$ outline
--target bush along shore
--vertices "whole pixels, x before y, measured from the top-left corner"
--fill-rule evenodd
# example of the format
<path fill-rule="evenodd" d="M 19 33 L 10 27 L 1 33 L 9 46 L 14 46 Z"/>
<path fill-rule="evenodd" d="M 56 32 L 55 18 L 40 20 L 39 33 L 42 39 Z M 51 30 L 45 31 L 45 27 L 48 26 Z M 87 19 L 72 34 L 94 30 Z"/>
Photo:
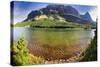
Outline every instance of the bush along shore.
<path fill-rule="evenodd" d="M 91 61 L 97 61 L 97 29 L 95 32 L 95 35 L 92 41 L 91 42 L 91 43 L 87 49 L 81 54 L 81 57 L 84 57 L 79 61 L 81 62 L 85 61 L 83 62 Z"/>

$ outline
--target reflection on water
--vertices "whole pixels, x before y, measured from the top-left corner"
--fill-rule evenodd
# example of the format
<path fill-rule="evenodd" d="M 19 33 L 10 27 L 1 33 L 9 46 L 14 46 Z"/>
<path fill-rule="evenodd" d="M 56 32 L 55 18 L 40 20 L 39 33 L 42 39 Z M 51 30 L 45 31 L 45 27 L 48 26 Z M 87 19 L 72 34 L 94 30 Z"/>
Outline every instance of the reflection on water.
<path fill-rule="evenodd" d="M 31 53 L 37 56 L 39 56 L 43 57 L 48 60 L 64 59 L 67 59 L 75 55 L 76 55 L 82 51 L 82 49 L 86 48 L 90 42 L 94 35 L 94 30 L 81 30 L 75 29 L 77 30 L 73 29 L 55 29 L 39 28 L 14 28 L 14 41 L 15 41 L 20 37 L 22 32 L 24 32 L 26 40 L 27 40 L 28 46 L 29 49 Z"/>

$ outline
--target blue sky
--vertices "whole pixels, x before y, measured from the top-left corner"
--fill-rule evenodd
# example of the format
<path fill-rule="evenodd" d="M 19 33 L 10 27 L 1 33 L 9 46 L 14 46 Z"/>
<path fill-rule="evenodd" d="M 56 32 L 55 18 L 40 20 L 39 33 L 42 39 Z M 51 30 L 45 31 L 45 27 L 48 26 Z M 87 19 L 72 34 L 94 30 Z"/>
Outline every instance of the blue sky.
<path fill-rule="evenodd" d="M 47 6 L 48 5 L 50 5 L 48 3 L 44 3 L 30 2 L 25 2 L 19 1 L 15 1 L 14 4 L 14 11 L 13 9 L 14 13 L 14 19 L 13 17 L 14 21 L 14 24 L 18 22 L 20 22 L 27 18 L 27 15 L 33 10 L 40 10 L 38 9 L 43 8 Z M 97 16 L 97 7 L 95 6 L 90 6 L 76 5 L 70 5 L 73 7 L 78 10 L 80 14 L 86 14 L 84 13 L 89 12 L 93 20 L 95 21 L 95 20 Z M 68 5 L 68 4 L 67 3 L 67 5 Z"/>

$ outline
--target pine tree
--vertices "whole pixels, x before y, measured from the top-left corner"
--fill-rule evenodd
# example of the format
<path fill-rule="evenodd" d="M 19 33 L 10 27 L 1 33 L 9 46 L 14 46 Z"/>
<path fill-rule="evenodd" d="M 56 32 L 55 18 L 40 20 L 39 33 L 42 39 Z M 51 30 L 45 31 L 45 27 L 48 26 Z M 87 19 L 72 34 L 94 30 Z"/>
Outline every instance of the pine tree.
<path fill-rule="evenodd" d="M 12 51 L 12 58 L 13 62 L 12 60 L 12 65 L 24 65 L 29 64 L 30 57 L 29 56 L 29 50 L 28 50 L 26 41 L 24 35 L 24 33 L 22 33 L 21 38 L 13 45 L 11 51 L 12 49 L 11 53 Z"/>

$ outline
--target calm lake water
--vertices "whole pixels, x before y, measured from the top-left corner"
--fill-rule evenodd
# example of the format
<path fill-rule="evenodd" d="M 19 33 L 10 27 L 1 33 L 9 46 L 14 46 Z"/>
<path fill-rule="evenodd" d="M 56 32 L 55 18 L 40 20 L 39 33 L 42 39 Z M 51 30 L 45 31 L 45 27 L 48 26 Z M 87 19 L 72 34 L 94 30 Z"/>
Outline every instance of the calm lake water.
<path fill-rule="evenodd" d="M 31 53 L 36 56 L 40 56 L 45 58 L 47 60 L 52 60 L 63 59 L 67 59 L 76 55 L 86 48 L 89 44 L 91 40 L 94 36 L 94 30 L 84 30 L 80 29 L 82 30 L 76 29 L 57 29 L 41 28 L 25 28 L 18 27 L 14 28 L 14 42 L 21 37 L 22 32 L 24 32 L 26 40 L 27 40 L 28 47 L 30 51 L 30 53 Z"/>

